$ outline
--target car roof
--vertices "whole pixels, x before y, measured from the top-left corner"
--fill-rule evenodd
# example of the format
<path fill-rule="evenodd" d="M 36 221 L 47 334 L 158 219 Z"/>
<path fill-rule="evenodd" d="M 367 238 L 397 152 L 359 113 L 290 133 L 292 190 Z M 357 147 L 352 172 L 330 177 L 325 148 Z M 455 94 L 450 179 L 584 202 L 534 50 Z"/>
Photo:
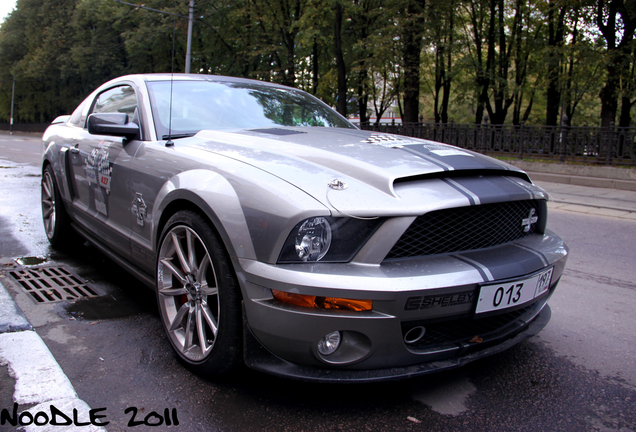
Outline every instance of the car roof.
<path fill-rule="evenodd" d="M 231 82 L 247 84 L 255 84 L 264 86 L 288 89 L 293 89 L 291 87 L 253 79 L 216 75 L 203 74 L 167 73 L 151 73 L 147 74 L 135 74 L 118 77 L 116 81 L 129 79 L 136 80 L 142 80 L 147 82 L 166 81 L 174 80 L 175 81 L 198 81 L 221 82 Z"/>

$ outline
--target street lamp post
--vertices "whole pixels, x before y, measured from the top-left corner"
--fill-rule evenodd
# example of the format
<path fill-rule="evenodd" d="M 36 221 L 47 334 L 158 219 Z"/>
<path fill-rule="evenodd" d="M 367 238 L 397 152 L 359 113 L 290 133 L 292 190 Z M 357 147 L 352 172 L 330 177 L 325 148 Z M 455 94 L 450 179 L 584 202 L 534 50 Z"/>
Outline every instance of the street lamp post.
<path fill-rule="evenodd" d="M 13 133 L 13 131 L 14 115 L 13 117 L 14 109 L 14 104 L 15 84 L 15 77 L 13 77 L 12 82 L 11 104 L 10 113 L 10 135 L 14 134 Z"/>
<path fill-rule="evenodd" d="M 189 9 L 188 29 L 187 40 L 186 60 L 185 63 L 185 73 L 190 73 L 191 57 L 192 32 L 193 26 L 194 2 L 194 0 L 190 0 Z"/>

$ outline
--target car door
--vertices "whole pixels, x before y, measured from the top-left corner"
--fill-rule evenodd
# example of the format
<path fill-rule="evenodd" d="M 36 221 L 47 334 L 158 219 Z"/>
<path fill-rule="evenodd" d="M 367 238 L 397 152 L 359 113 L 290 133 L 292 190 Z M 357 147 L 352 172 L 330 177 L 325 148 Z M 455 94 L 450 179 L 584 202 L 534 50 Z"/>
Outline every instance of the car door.
<path fill-rule="evenodd" d="M 132 199 L 130 197 L 130 179 L 133 157 L 140 140 L 130 140 L 120 137 L 97 135 L 90 134 L 85 127 L 76 137 L 76 142 L 71 143 L 69 163 L 73 193 L 73 204 L 77 222 L 97 241 L 124 258 L 130 259 L 130 208 Z M 132 85 L 118 85 L 97 94 L 87 114 L 100 113 L 125 113 L 129 115 L 129 121 L 139 122 L 137 95 Z"/>

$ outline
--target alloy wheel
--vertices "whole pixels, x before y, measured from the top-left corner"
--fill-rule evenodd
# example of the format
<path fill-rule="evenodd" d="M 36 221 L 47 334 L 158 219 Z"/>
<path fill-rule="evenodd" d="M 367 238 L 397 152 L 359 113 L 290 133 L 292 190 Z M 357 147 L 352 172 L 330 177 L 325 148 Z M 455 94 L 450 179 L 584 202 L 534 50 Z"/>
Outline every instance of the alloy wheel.
<path fill-rule="evenodd" d="M 180 354 L 189 360 L 197 362 L 205 360 L 211 352 L 217 338 L 219 327 L 220 305 L 217 278 L 210 255 L 203 241 L 193 229 L 184 225 L 173 226 L 164 237 L 159 251 L 158 281 L 159 306 L 171 341 Z"/>

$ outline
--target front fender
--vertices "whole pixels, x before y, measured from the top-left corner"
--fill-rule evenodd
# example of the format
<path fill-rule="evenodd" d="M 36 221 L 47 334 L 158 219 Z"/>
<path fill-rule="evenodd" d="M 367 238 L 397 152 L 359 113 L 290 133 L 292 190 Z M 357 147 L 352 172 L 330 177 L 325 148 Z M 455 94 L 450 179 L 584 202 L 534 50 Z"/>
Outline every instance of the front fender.
<path fill-rule="evenodd" d="M 191 203 L 203 211 L 212 223 L 224 242 L 227 250 L 233 259 L 246 259 L 274 263 L 277 259 L 281 248 L 291 229 L 301 220 L 311 216 L 330 215 L 330 211 L 321 203 L 309 195 L 287 182 L 255 167 L 236 161 L 228 162 L 226 168 L 234 168 L 221 173 L 205 169 L 194 169 L 177 174 L 164 184 L 157 195 L 152 212 L 153 217 L 152 244 L 156 246 L 167 217 L 163 216 L 166 211 L 171 214 L 171 208 L 181 200 Z"/>
<path fill-rule="evenodd" d="M 227 179 L 217 173 L 202 169 L 197 169 L 177 174 L 164 184 L 157 196 L 152 213 L 153 217 L 152 222 L 153 226 L 151 242 L 156 247 L 167 217 L 161 217 L 171 204 L 178 201 L 188 201 L 203 211 L 212 222 L 216 230 L 221 236 L 230 255 L 238 258 L 255 259 L 256 257 L 240 201 L 234 189 Z"/>

